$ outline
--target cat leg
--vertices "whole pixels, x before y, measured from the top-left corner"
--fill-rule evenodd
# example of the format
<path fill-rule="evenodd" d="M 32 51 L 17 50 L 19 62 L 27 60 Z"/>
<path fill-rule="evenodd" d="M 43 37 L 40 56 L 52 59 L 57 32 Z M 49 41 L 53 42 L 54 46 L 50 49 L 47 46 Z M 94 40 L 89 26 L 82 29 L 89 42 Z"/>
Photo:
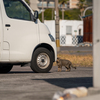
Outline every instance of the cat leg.
<path fill-rule="evenodd" d="M 69 64 L 68 66 L 64 66 L 68 69 L 65 71 L 69 72 L 71 69 Z"/>
<path fill-rule="evenodd" d="M 67 69 L 66 72 L 68 71 L 68 67 L 66 66 L 64 67 Z"/>
<path fill-rule="evenodd" d="M 72 68 L 68 68 L 67 71 L 69 72 L 71 69 Z"/>
<path fill-rule="evenodd" d="M 62 66 L 58 66 L 58 72 L 61 72 L 62 70 Z"/>

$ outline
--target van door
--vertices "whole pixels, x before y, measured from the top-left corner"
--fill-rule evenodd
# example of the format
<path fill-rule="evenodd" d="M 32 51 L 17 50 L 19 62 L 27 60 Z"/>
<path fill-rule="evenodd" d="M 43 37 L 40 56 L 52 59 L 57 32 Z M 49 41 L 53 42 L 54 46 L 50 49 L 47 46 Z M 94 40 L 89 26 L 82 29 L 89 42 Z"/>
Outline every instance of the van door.
<path fill-rule="evenodd" d="M 32 55 L 33 49 L 39 41 L 39 37 L 37 33 L 38 33 L 38 24 L 33 21 L 32 20 L 31 16 L 31 12 L 30 10 L 22 0 L 3 0 L 4 6 L 1 8 L 4 9 L 3 16 L 4 35 L 4 40 L 3 40 L 9 48 L 9 56 L 10 54 L 9 59 L 12 61 L 28 61 L 30 60 Z"/>

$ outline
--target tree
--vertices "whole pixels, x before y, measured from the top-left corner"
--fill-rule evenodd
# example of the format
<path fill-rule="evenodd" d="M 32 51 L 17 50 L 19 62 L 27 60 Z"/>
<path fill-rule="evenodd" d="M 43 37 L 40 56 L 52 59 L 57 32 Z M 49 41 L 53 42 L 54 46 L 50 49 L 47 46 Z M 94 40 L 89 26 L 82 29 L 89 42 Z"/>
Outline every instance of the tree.
<path fill-rule="evenodd" d="M 30 1 L 29 0 L 25 0 L 28 5 L 30 5 Z"/>
<path fill-rule="evenodd" d="M 44 12 L 44 19 L 47 20 L 52 20 L 52 9 L 46 9 Z M 39 14 L 39 18 L 42 22 L 42 16 L 41 18 L 42 14 L 42 13 Z"/>
<path fill-rule="evenodd" d="M 62 5 L 62 19 L 64 19 L 64 9 L 66 3 L 67 5 L 67 1 L 68 1 L 70 0 L 59 0 L 59 4 Z"/>
<path fill-rule="evenodd" d="M 80 15 L 80 10 L 78 9 L 71 9 L 73 10 L 68 10 L 64 12 L 64 16 L 65 20 L 80 20 L 79 13 Z M 46 9 L 44 12 L 44 17 L 45 15 L 44 19 L 47 20 L 52 20 L 52 9 Z M 91 9 L 90 11 L 89 9 L 86 13 L 86 15 L 91 15 L 92 13 Z M 60 19 L 62 16 L 62 12 L 63 11 L 59 10 L 59 15 Z M 42 22 L 42 16 L 41 18 L 42 14 L 42 13 L 39 14 L 39 18 Z"/>
<path fill-rule="evenodd" d="M 83 15 L 83 13 L 84 9 L 88 6 L 86 4 L 86 0 L 78 0 L 78 1 L 77 5 L 80 10 L 81 14 L 81 18 Z"/>

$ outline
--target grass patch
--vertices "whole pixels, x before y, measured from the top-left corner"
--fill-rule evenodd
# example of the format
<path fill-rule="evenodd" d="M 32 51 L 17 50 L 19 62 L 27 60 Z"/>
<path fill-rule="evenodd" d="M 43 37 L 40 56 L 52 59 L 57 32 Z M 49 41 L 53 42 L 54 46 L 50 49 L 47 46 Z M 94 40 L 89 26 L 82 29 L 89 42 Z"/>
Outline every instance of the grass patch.
<path fill-rule="evenodd" d="M 77 53 L 80 53 L 80 51 L 77 51 Z"/>
<path fill-rule="evenodd" d="M 73 66 L 80 67 L 92 67 L 93 65 L 93 59 L 92 55 L 77 55 L 63 54 L 58 54 L 58 58 L 59 57 L 62 59 L 70 60 L 72 62 Z M 56 66 L 56 63 L 54 63 L 54 66 Z"/>

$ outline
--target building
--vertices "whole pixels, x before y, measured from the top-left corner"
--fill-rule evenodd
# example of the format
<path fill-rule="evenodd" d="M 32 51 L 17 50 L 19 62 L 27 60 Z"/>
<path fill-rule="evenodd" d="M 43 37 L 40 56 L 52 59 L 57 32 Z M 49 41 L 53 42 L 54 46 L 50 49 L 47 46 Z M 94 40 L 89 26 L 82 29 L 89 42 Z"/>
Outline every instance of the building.
<path fill-rule="evenodd" d="M 42 5 L 44 9 L 50 8 L 54 8 L 54 1 L 56 0 L 43 0 L 43 2 L 42 4 L 42 0 L 30 0 L 30 7 L 34 10 L 38 10 L 38 11 L 42 9 Z"/>
<path fill-rule="evenodd" d="M 30 5 L 33 10 L 36 10 L 41 11 L 42 7 L 43 6 L 44 10 L 45 9 L 50 8 L 54 8 L 55 4 L 55 0 L 37 0 L 30 0 Z M 69 0 L 69 3 L 68 1 L 66 5 L 65 3 L 65 10 L 68 9 L 78 8 L 77 4 L 78 2 L 78 0 Z M 94 5 L 92 4 L 93 0 L 86 0 L 86 1 L 89 6 Z M 62 5 L 59 5 L 60 10 L 62 7 Z M 43 1 L 43 5 L 42 4 L 42 1 Z"/>
<path fill-rule="evenodd" d="M 59 35 L 60 33 L 60 46 L 76 46 L 81 43 L 83 43 L 83 21 L 73 20 L 60 20 L 59 23 L 60 31 Z M 44 22 L 48 27 L 50 31 L 50 32 L 54 37 L 55 39 L 55 21 L 54 20 L 50 20 L 49 22 L 49 20 L 45 20 Z"/>
<path fill-rule="evenodd" d="M 41 10 L 43 5 L 43 9 L 51 8 L 55 8 L 55 0 L 43 0 L 43 2 L 42 4 L 42 0 L 30 0 L 30 7 L 34 10 L 42 11 Z M 67 2 L 67 4 L 65 4 L 65 8 L 64 6 L 65 10 L 70 8 L 70 2 Z M 75 2 L 71 0 L 71 6 L 73 9 L 74 7 L 72 7 L 73 6 L 72 3 L 73 2 Z M 59 8 L 62 9 L 62 5 L 59 4 Z M 70 1 L 70 0 L 69 0 L 69 1 Z"/>
<path fill-rule="evenodd" d="M 78 0 L 69 0 L 69 7 L 70 9 L 77 8 L 78 8 L 77 3 L 80 1 Z M 93 4 L 93 0 L 86 0 L 86 4 L 89 6 L 92 6 Z"/>
<path fill-rule="evenodd" d="M 78 0 L 69 0 L 69 7 L 70 9 L 74 8 L 78 8 L 77 4 L 78 2 Z"/>

